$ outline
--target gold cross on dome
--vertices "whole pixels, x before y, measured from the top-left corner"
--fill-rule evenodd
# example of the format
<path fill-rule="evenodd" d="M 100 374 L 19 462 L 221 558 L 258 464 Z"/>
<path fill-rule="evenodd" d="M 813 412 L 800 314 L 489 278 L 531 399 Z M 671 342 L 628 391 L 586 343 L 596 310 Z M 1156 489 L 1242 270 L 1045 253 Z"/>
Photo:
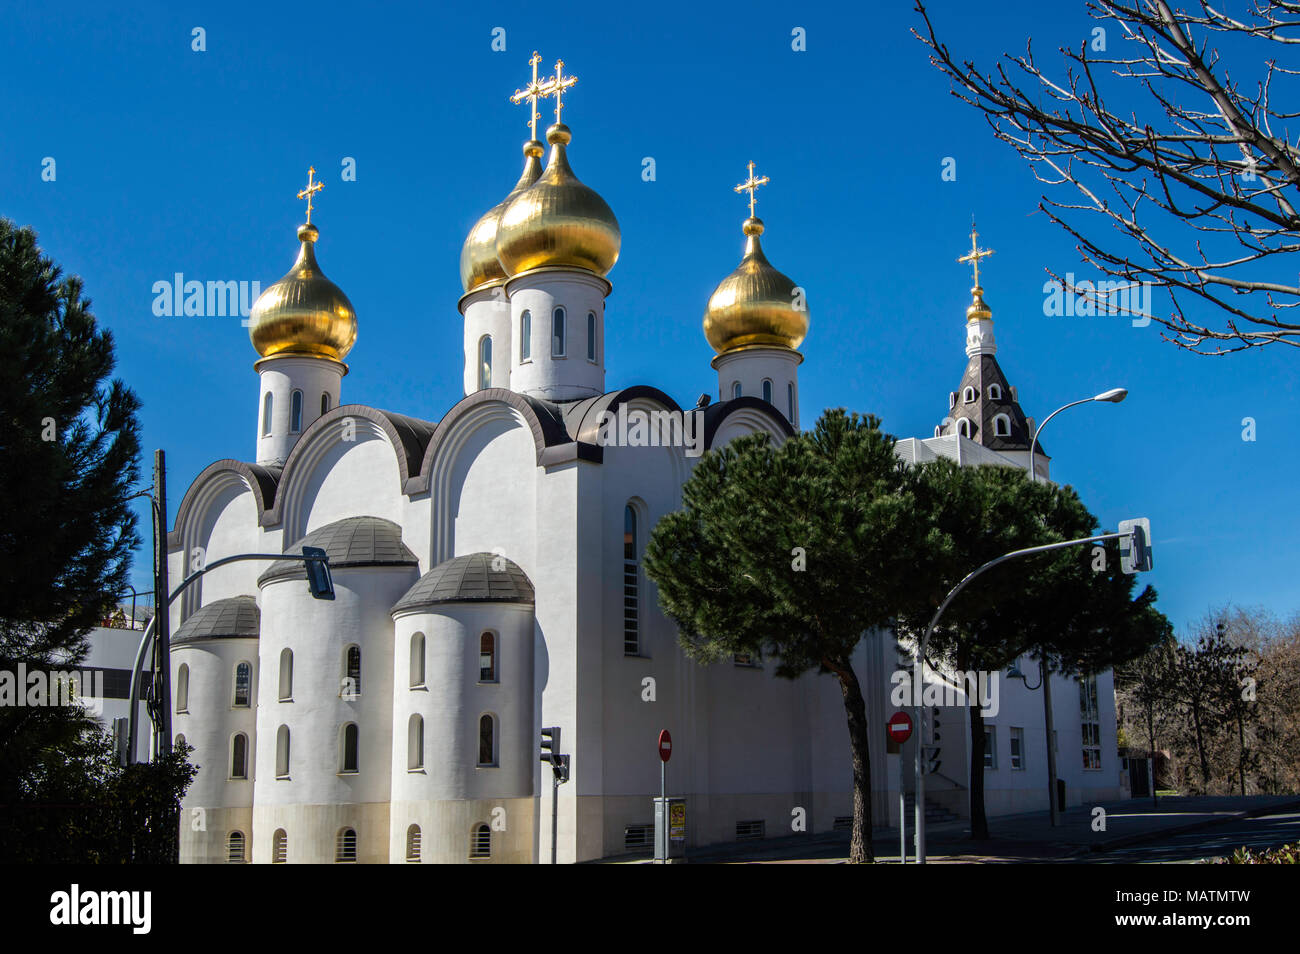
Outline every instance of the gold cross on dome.
<path fill-rule="evenodd" d="M 769 177 L 765 176 L 758 178 L 754 176 L 755 163 L 751 160 L 748 164 L 749 175 L 746 181 L 734 187 L 734 191 L 738 193 L 749 191 L 749 203 L 750 217 L 754 218 L 755 208 L 755 192 L 757 188 L 770 182 Z"/>
<path fill-rule="evenodd" d="M 555 76 L 544 85 L 541 92 L 543 96 L 554 96 L 556 100 L 556 124 L 561 124 L 562 98 L 563 93 L 577 82 L 578 78 L 574 76 L 563 76 L 562 69 L 564 64 L 563 60 L 557 60 Z"/>
<path fill-rule="evenodd" d="M 310 225 L 312 210 L 313 212 L 313 195 L 323 189 L 323 182 L 317 181 L 313 183 L 314 167 L 309 167 L 309 179 L 307 187 L 297 193 L 297 199 L 307 199 L 307 212 L 306 223 Z"/>
<path fill-rule="evenodd" d="M 957 260 L 960 263 L 971 263 L 974 271 L 974 284 L 977 288 L 980 284 L 979 275 L 979 260 L 994 254 L 994 250 L 988 250 L 980 249 L 977 244 L 977 234 L 974 221 L 972 222 L 971 241 L 971 251 Z"/>
<path fill-rule="evenodd" d="M 547 90 L 548 83 L 539 82 L 537 68 L 541 60 L 540 54 L 535 51 L 529 61 L 532 71 L 532 80 L 527 86 L 511 95 L 510 99 L 513 103 L 518 104 L 526 99 L 531 105 L 531 117 L 529 123 L 531 140 L 537 140 L 536 127 L 538 115 L 537 103 L 539 98 L 544 98 L 550 94 Z"/>

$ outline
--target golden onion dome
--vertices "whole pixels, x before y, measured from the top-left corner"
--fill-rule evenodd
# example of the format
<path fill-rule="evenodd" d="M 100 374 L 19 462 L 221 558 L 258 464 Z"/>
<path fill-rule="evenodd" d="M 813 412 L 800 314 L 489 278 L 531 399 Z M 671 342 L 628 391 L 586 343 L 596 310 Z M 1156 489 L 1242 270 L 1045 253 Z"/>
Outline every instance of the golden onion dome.
<path fill-rule="evenodd" d="M 507 276 L 546 266 L 571 266 L 586 269 L 602 276 L 606 275 L 617 261 L 621 244 L 621 235 L 616 217 L 602 197 L 577 179 L 568 163 L 565 148 L 572 138 L 568 126 L 558 123 L 548 128 L 547 137 L 551 150 L 547 166 L 537 182 L 507 202 L 499 217 L 496 238 L 496 254 Z"/>
<path fill-rule="evenodd" d="M 991 310 L 983 298 L 983 288 L 976 284 L 971 290 L 972 296 L 972 302 L 966 310 L 966 317 L 968 322 L 977 322 L 981 320 L 991 320 Z"/>
<path fill-rule="evenodd" d="M 752 216 L 744 222 L 743 230 L 747 238 L 745 253 L 739 266 L 719 284 L 709 299 L 703 321 L 705 335 L 710 345 L 720 354 L 752 347 L 781 347 L 795 350 L 805 338 L 809 327 L 809 313 L 792 280 L 771 266 L 762 250 L 759 237 L 765 229 L 762 220 Z"/>
<path fill-rule="evenodd" d="M 545 150 L 541 142 L 530 140 L 524 144 L 525 163 L 522 175 L 507 197 L 482 216 L 470 231 L 463 244 L 460 260 L 460 273 L 464 291 L 468 293 L 489 283 L 504 281 L 507 276 L 497 256 L 496 245 L 499 218 L 502 211 L 511 200 L 537 181 L 543 171 L 539 159 Z"/>
<path fill-rule="evenodd" d="M 298 256 L 290 272 L 262 292 L 249 313 L 249 333 L 251 342 L 262 357 L 285 354 L 317 356 L 341 361 L 356 343 L 357 323 L 354 309 L 346 295 L 322 273 L 315 259 L 314 248 L 319 232 L 315 225 L 307 224 L 299 227 L 297 234 L 301 244 Z"/>

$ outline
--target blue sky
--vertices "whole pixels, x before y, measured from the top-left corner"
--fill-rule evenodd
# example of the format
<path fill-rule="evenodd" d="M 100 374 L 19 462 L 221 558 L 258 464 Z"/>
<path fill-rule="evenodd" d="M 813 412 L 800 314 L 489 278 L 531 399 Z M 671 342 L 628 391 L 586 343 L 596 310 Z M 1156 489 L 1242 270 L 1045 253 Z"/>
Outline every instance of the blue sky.
<path fill-rule="evenodd" d="M 751 158 L 772 181 L 758 197 L 769 259 L 807 289 L 812 319 L 800 381 L 805 426 L 826 406 L 876 413 L 896 436 L 930 436 L 961 376 L 969 271 L 954 261 L 966 248 L 972 214 L 994 255 L 982 269 L 1004 369 L 1031 417 L 1116 385 L 1132 391 L 1123 405 L 1089 405 L 1061 414 L 1044 434 L 1056 478 L 1072 484 L 1107 526 L 1134 514 L 1152 518 L 1160 606 L 1179 627 L 1226 602 L 1296 611 L 1297 511 L 1291 504 L 1300 452 L 1286 430 L 1297 399 L 1300 353 L 1282 346 L 1215 360 L 1189 355 L 1123 318 L 1043 316 L 1045 268 L 1088 274 L 1067 237 L 1034 211 L 1041 189 L 1020 159 L 992 138 L 981 114 L 956 100 L 909 30 L 921 22 L 908 4 L 696 4 L 367 5 L 154 4 L 124 15 L 99 4 L 13 5 L 0 41 L 0 214 L 37 229 L 46 252 L 83 279 L 99 320 L 116 334 L 120 374 L 142 398 L 146 457 L 159 445 L 168 451 L 172 516 L 188 484 L 212 459 L 254 456 L 258 383 L 246 330 L 237 318 L 155 317 L 152 284 L 181 272 L 196 280 L 277 280 L 293 262 L 306 167 L 313 163 L 327 185 L 317 204 L 320 265 L 355 303 L 360 325 L 343 399 L 436 420 L 462 396 L 458 253 L 467 230 L 517 179 L 528 111 L 506 100 L 526 79 L 533 49 L 580 77 L 565 105 L 574 169 L 618 214 L 624 239 L 607 313 L 607 386 L 654 383 L 684 403 L 717 386 L 699 321 L 709 293 L 740 259 L 745 202 L 731 191 Z M 937 0 L 931 10 L 950 47 L 985 64 L 1032 36 L 1039 54 L 1083 40 L 1093 25 L 1080 2 L 968 4 Z M 356 182 L 340 181 L 343 157 L 356 159 Z M 191 51 L 192 28 L 206 30 L 206 52 Z M 941 181 L 941 162 L 956 158 L 957 181 Z M 791 50 L 793 28 L 806 29 L 807 51 Z M 1242 418 L 1256 419 L 1257 440 L 1242 441 Z M 41 181 L 44 157 L 56 159 L 57 180 Z M 493 28 L 505 28 L 506 51 L 491 50 Z M 657 180 L 641 180 L 644 157 L 655 158 Z M 148 588 L 147 557 L 135 569 L 136 586 Z"/>

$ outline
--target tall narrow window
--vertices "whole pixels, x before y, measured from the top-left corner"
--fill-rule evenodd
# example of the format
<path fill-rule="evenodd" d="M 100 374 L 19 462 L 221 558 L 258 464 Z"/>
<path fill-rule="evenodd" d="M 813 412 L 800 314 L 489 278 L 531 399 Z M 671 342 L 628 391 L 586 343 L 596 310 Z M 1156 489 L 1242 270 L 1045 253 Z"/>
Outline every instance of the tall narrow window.
<path fill-rule="evenodd" d="M 762 392 L 763 400 L 769 404 L 773 403 L 773 386 L 772 381 L 768 379 L 764 379 L 762 383 Z"/>
<path fill-rule="evenodd" d="M 1024 771 L 1024 730 L 1020 727 L 1011 727 L 1010 732 L 1009 758 L 1011 770 Z"/>
<path fill-rule="evenodd" d="M 359 763 L 358 752 L 358 726 L 354 723 L 348 723 L 343 727 L 341 743 L 340 771 L 344 773 L 357 772 Z"/>
<path fill-rule="evenodd" d="M 247 765 L 248 755 L 247 750 L 248 742 L 247 735 L 238 732 L 232 739 L 231 752 L 231 779 L 247 779 Z"/>
<path fill-rule="evenodd" d="M 487 631 L 481 635 L 480 644 L 480 682 L 497 682 L 496 665 L 495 638 L 493 633 Z"/>
<path fill-rule="evenodd" d="M 228 846 L 227 862 L 234 864 L 244 863 L 246 859 L 245 852 L 245 837 L 243 833 L 238 831 L 232 831 L 228 837 Z"/>
<path fill-rule="evenodd" d="M 359 646 L 351 646 L 345 652 L 345 668 L 343 682 L 343 690 L 341 694 L 345 699 L 353 699 L 360 695 L 361 687 L 361 652 Z"/>
<path fill-rule="evenodd" d="M 336 848 L 336 863 L 342 863 L 357 862 L 357 838 L 355 830 L 351 828 L 343 828 L 338 834 Z"/>
<path fill-rule="evenodd" d="M 328 412 L 330 408 L 330 394 L 327 392 L 321 394 L 320 407 L 320 413 L 322 416 Z"/>
<path fill-rule="evenodd" d="M 251 665 L 246 662 L 241 662 L 236 665 L 234 684 L 234 707 L 249 707 L 251 700 Z"/>
<path fill-rule="evenodd" d="M 407 828 L 406 843 L 406 862 L 419 862 L 421 854 L 421 830 L 418 825 L 412 824 Z"/>
<path fill-rule="evenodd" d="M 291 395 L 291 416 L 290 429 L 291 433 L 297 433 L 301 431 L 302 425 L 303 396 L 301 390 L 294 390 Z"/>
<path fill-rule="evenodd" d="M 270 436 L 272 432 L 273 395 L 269 391 L 264 395 L 262 426 L 262 436 Z"/>
<path fill-rule="evenodd" d="M 178 670 L 176 685 L 176 713 L 183 713 L 188 711 L 189 673 L 189 668 L 187 664 L 181 664 Z"/>
<path fill-rule="evenodd" d="M 596 361 L 596 317 L 594 312 L 589 312 L 587 318 L 587 357 L 589 361 Z"/>
<path fill-rule="evenodd" d="M 495 721 L 492 715 L 484 714 L 480 719 L 478 765 L 483 766 L 496 765 L 495 732 Z"/>
<path fill-rule="evenodd" d="M 414 771 L 424 768 L 424 723 L 422 717 L 418 714 L 412 714 L 408 722 L 408 770 Z"/>
<path fill-rule="evenodd" d="M 478 389 L 483 390 L 491 387 L 492 369 L 492 342 L 490 336 L 484 336 L 479 342 L 478 369 Z"/>
<path fill-rule="evenodd" d="M 278 697 L 280 702 L 292 701 L 293 689 L 293 654 L 290 649 L 284 648 L 280 655 L 279 682 L 279 690 Z"/>
<path fill-rule="evenodd" d="M 1101 743 L 1098 704 L 1097 685 L 1095 676 L 1085 676 L 1079 680 L 1083 769 L 1088 770 L 1101 770 Z"/>
<path fill-rule="evenodd" d="M 566 356 L 566 316 L 563 308 L 558 307 L 553 310 L 552 333 L 552 356 L 561 357 Z"/>
<path fill-rule="evenodd" d="M 971 421 L 967 418 L 958 418 L 957 425 L 957 433 L 961 436 L 971 440 L 973 434 Z"/>
<path fill-rule="evenodd" d="M 794 389 L 793 382 L 788 382 L 787 387 L 788 413 L 788 420 L 793 424 L 795 419 L 794 398 Z"/>
<path fill-rule="evenodd" d="M 732 391 L 732 398 L 735 399 L 742 397 L 742 388 L 740 382 L 733 382 Z"/>
<path fill-rule="evenodd" d="M 282 864 L 287 863 L 287 832 L 283 829 L 277 829 L 273 836 L 272 864 Z"/>
<path fill-rule="evenodd" d="M 276 762 L 276 778 L 285 778 L 289 776 L 290 754 L 290 731 L 287 725 L 281 725 L 277 731 Z"/>
<path fill-rule="evenodd" d="M 994 417 L 994 432 L 995 436 L 1008 437 L 1011 432 L 1009 415 L 1003 414 L 999 414 Z"/>
<path fill-rule="evenodd" d="M 409 684 L 412 688 L 425 686 L 425 665 L 426 643 L 424 633 L 418 632 L 411 637 L 410 652 L 410 673 Z"/>
<path fill-rule="evenodd" d="M 638 655 L 640 651 L 639 640 L 639 582 L 637 520 L 635 509 L 630 504 L 625 507 L 625 518 L 623 556 L 623 617 L 624 649 L 625 655 Z"/>
<path fill-rule="evenodd" d="M 531 312 L 528 310 L 524 310 L 521 316 L 520 339 L 520 362 L 531 360 Z"/>
<path fill-rule="evenodd" d="M 491 839 L 491 831 L 487 824 L 480 824 L 474 827 L 471 838 L 470 859 L 486 859 L 490 857 Z"/>
<path fill-rule="evenodd" d="M 985 736 L 984 765 L 985 769 L 997 770 L 996 733 L 996 725 L 986 725 L 984 731 Z"/>

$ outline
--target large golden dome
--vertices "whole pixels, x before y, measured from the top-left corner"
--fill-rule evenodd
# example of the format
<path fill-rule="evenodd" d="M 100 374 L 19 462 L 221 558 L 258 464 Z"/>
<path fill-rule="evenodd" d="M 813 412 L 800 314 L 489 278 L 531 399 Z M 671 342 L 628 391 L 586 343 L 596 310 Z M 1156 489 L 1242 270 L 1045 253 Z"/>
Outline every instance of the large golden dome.
<path fill-rule="evenodd" d="M 537 182 L 508 201 L 497 222 L 496 254 L 507 276 L 546 266 L 572 266 L 586 269 L 602 276 L 606 275 L 618 259 L 622 236 L 615 215 L 600 195 L 579 181 L 568 164 L 565 148 L 572 138 L 567 125 L 556 123 L 547 130 L 551 151 L 547 166 Z"/>
<path fill-rule="evenodd" d="M 507 276 L 497 256 L 496 245 L 499 218 L 502 211 L 510 201 L 537 181 L 541 174 L 542 168 L 539 160 L 544 151 L 543 145 L 535 140 L 530 140 L 524 144 L 525 163 L 522 175 L 507 197 L 482 216 L 470 231 L 463 244 L 460 260 L 460 273 L 464 291 L 468 293 L 489 283 L 504 281 Z"/>
<path fill-rule="evenodd" d="M 314 255 L 314 246 L 319 234 L 315 225 L 307 224 L 299 227 L 297 234 L 302 245 L 291 271 L 262 292 L 249 313 L 249 335 L 253 345 L 262 357 L 285 354 L 318 356 L 341 361 L 356 343 L 357 323 L 353 306 L 345 294 L 321 272 Z"/>
<path fill-rule="evenodd" d="M 795 350 L 805 338 L 809 325 L 809 314 L 801 295 L 796 299 L 796 285 L 792 280 L 771 266 L 761 248 L 759 237 L 765 229 L 762 220 L 752 216 L 744 222 L 743 229 L 747 239 L 745 253 L 739 266 L 719 284 L 709 299 L 703 321 L 705 337 L 718 354 L 753 347 L 780 347 Z"/>

